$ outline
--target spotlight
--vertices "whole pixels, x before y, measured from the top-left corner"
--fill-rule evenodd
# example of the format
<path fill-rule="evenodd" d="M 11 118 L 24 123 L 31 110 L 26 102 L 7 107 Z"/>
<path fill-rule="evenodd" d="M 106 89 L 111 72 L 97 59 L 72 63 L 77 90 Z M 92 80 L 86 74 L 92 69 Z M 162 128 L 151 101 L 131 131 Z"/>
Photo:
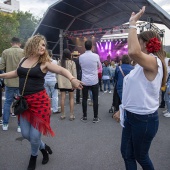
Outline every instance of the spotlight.
<path fill-rule="evenodd" d="M 151 25 L 152 24 L 148 23 L 145 25 L 146 29 L 151 29 Z"/>
<path fill-rule="evenodd" d="M 143 32 L 144 31 L 144 27 L 142 26 L 139 27 L 140 32 Z"/>
<path fill-rule="evenodd" d="M 162 39 L 164 37 L 164 33 L 161 33 L 159 34 Z"/>

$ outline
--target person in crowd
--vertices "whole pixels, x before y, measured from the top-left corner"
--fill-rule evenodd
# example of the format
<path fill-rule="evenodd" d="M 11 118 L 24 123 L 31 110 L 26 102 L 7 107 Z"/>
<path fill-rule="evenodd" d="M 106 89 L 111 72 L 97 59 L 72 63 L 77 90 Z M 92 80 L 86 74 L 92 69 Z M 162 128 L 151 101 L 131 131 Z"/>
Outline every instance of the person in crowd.
<path fill-rule="evenodd" d="M 49 71 L 48 71 L 45 77 L 43 78 L 45 78 L 45 82 L 44 86 L 48 95 L 51 99 L 52 107 L 53 114 L 57 114 L 61 113 L 58 109 L 58 91 L 59 90 L 55 89 L 55 86 L 57 82 L 56 78 L 56 74 Z M 53 55 L 51 50 L 48 50 L 48 53 L 51 58 L 51 62 L 57 65 L 57 61 L 53 59 L 52 58 Z"/>
<path fill-rule="evenodd" d="M 158 115 L 159 101 L 159 94 L 161 86 L 165 84 L 167 76 L 165 61 L 164 60 L 163 47 L 160 36 L 155 32 L 151 30 L 149 31 L 145 31 L 137 35 L 137 30 L 136 23 L 142 16 L 145 10 L 145 6 L 143 6 L 141 10 L 136 14 L 133 12 L 129 20 L 128 48 L 128 53 L 131 59 L 138 63 L 133 70 L 124 78 L 123 86 L 122 103 L 119 107 L 120 111 L 115 113 L 114 117 L 118 121 L 120 118 L 120 122 L 123 127 L 122 133 L 121 146 L 121 151 L 125 164 L 126 170 L 137 170 L 137 165 L 136 161 L 140 164 L 143 170 L 154 170 L 153 164 L 149 156 L 149 151 L 152 141 L 156 134 L 158 129 L 159 121 Z"/>
<path fill-rule="evenodd" d="M 164 115 L 164 116 L 169 118 L 170 116 L 170 73 L 168 73 L 168 77 L 166 85 L 166 89 L 164 97 L 165 105 L 166 103 L 167 110 L 163 111 Z M 168 64 L 170 67 L 170 58 Z"/>
<path fill-rule="evenodd" d="M 111 61 L 110 65 L 111 77 L 111 83 L 113 86 L 114 88 L 115 82 L 115 74 L 116 66 L 114 61 Z"/>
<path fill-rule="evenodd" d="M 2 92 L 4 87 L 4 83 L 3 79 L 0 79 L 0 97 L 1 95 L 0 102 L 0 119 L 2 116 Z M 0 121 L 0 127 L 3 123 L 2 119 L 1 118 Z M 4 72 L 0 70 L 0 74 L 1 74 Z M 0 61 L 1 63 L 1 59 L 0 57 Z"/>
<path fill-rule="evenodd" d="M 82 70 L 82 81 L 83 83 L 82 96 L 83 94 L 82 99 L 83 116 L 80 121 L 87 122 L 87 104 L 88 94 L 88 90 L 90 90 L 92 91 L 93 101 L 93 108 L 94 114 L 93 123 L 96 123 L 100 121 L 99 117 L 98 116 L 98 69 L 101 63 L 100 64 L 100 60 L 99 55 L 92 52 L 92 42 L 91 40 L 87 40 L 86 42 L 85 40 L 85 48 L 86 50 L 84 54 L 80 55 L 79 60 L 80 65 Z"/>
<path fill-rule="evenodd" d="M 0 65 L 0 70 L 4 70 L 5 72 L 9 72 L 17 68 L 18 65 L 20 61 L 24 56 L 23 51 L 24 50 L 20 48 L 21 42 L 20 44 L 20 39 L 16 37 L 13 37 L 11 40 L 11 48 L 9 48 L 3 51 L 2 54 Z M 10 109 L 11 105 L 14 100 L 15 95 L 18 95 L 19 93 L 19 80 L 16 76 L 15 78 L 4 80 L 5 86 L 5 101 L 3 109 L 3 122 L 2 129 L 5 131 L 7 131 L 9 126 Z M 19 132 L 21 132 L 20 125 L 19 120 L 17 130 Z"/>
<path fill-rule="evenodd" d="M 101 92 L 103 92 L 102 85 L 102 64 L 101 64 L 98 69 L 98 73 L 99 87 Z"/>
<path fill-rule="evenodd" d="M 134 68 L 130 63 L 130 59 L 128 55 L 123 55 L 121 60 L 122 64 L 121 65 L 116 67 L 115 74 L 115 80 L 117 83 L 116 82 L 116 87 L 115 87 L 119 96 L 120 100 L 121 101 L 122 101 L 122 97 L 123 81 L 124 77 Z"/>
<path fill-rule="evenodd" d="M 77 78 L 79 80 L 81 80 L 81 68 L 79 63 L 79 59 L 80 53 L 77 51 L 73 51 L 72 56 L 72 60 L 75 62 L 76 66 Z M 80 90 L 78 89 L 76 89 L 76 104 L 81 104 L 80 99 Z"/>
<path fill-rule="evenodd" d="M 106 66 L 103 67 L 102 74 L 102 79 L 104 86 L 104 93 L 107 93 L 106 84 L 108 87 L 108 92 L 111 93 L 110 84 L 111 75 L 111 71 L 109 66 L 109 62 L 106 60 L 105 62 L 104 60 L 104 65 Z"/>
<path fill-rule="evenodd" d="M 49 160 L 49 155 L 47 154 L 52 154 L 52 149 L 41 140 L 41 135 L 49 135 L 53 136 L 55 135 L 53 131 L 50 126 L 50 119 L 51 111 L 50 100 L 48 96 L 44 87 L 44 77 L 48 71 L 63 75 L 68 78 L 74 88 L 82 88 L 82 83 L 78 80 L 67 70 L 51 62 L 50 56 L 49 58 L 48 53 L 46 46 L 46 41 L 44 36 L 40 35 L 35 35 L 28 39 L 24 48 L 24 52 L 25 58 L 20 62 L 18 67 L 16 70 L 12 71 L 2 74 L 0 74 L 0 78 L 9 79 L 19 77 L 19 90 L 21 95 L 28 70 L 30 70 L 28 75 L 26 84 L 23 96 L 26 100 L 29 108 L 20 115 L 20 123 L 22 136 L 30 142 L 31 148 L 31 155 L 28 166 L 27 170 L 35 170 L 36 166 L 36 161 L 39 149 L 42 152 L 43 156 L 42 164 L 46 164 Z M 9 107 L 10 109 L 10 104 Z"/>
<path fill-rule="evenodd" d="M 60 90 L 61 100 L 61 114 L 62 114 L 60 118 L 61 118 L 61 120 L 65 119 L 66 117 L 64 109 L 64 105 L 65 101 L 66 92 L 69 92 L 69 96 L 70 110 L 70 116 L 69 120 L 71 121 L 75 119 L 74 110 L 74 90 L 70 81 L 65 77 L 61 75 L 58 75 L 58 86 Z M 60 60 L 62 61 L 57 64 L 59 65 L 66 69 L 75 77 L 77 77 L 76 70 L 76 65 L 74 61 L 72 61 L 71 53 L 69 49 L 64 49 L 62 59 Z"/>
<path fill-rule="evenodd" d="M 165 108 L 165 100 L 164 99 L 165 91 L 161 91 L 161 100 L 159 108 Z M 168 63 L 169 63 L 169 58 L 166 57 L 166 52 L 164 51 L 165 58 L 165 62 L 167 69 L 168 75 L 170 72 L 170 67 Z M 167 111 L 168 110 L 164 110 L 163 113 L 166 113 Z"/>

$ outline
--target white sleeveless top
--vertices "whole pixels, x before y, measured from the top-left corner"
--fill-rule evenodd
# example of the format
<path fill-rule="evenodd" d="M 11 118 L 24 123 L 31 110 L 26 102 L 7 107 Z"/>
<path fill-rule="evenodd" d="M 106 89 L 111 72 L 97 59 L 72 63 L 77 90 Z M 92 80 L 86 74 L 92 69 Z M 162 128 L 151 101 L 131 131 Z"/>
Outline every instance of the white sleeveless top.
<path fill-rule="evenodd" d="M 144 72 L 143 71 L 143 67 L 141 67 L 138 63 L 135 67 L 124 79 L 123 88 L 122 101 L 122 105 L 123 109 L 125 109 L 133 113 L 139 114 L 140 115 L 144 115 L 153 113 L 158 109 L 159 105 L 159 94 L 161 86 L 163 75 L 163 68 L 161 60 L 157 57 L 152 54 L 149 55 L 151 55 L 157 59 L 158 68 L 158 72 L 154 80 L 153 81 L 149 81 L 145 76 Z"/>

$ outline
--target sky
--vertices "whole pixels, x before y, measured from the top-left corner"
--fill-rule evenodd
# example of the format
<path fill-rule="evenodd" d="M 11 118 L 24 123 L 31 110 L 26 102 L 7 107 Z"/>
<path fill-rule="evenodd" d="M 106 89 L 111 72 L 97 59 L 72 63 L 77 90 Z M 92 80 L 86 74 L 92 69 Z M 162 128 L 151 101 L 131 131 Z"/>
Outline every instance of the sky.
<path fill-rule="evenodd" d="M 48 8 L 48 7 L 58 1 L 59 0 L 18 0 L 20 3 L 20 10 L 23 11 L 28 11 L 32 13 L 33 15 L 38 17 L 41 18 Z M 155 2 L 168 13 L 170 14 L 170 0 L 154 0 L 154 2 Z M 165 37 L 164 42 L 165 40 L 165 45 L 170 45 L 170 29 L 167 28 L 167 27 L 160 25 L 156 25 L 161 29 L 165 29 Z M 2 2 L 5 0 L 0 0 L 0 2 Z"/>
<path fill-rule="evenodd" d="M 20 10 L 27 11 L 29 11 L 37 16 L 42 17 L 44 13 L 48 8 L 49 6 L 58 1 L 59 0 L 18 0 L 20 3 Z M 154 0 L 154 2 L 155 2 L 160 6 L 167 12 L 170 14 L 170 0 Z M 0 0 L 0 1 L 4 1 L 5 0 Z"/>

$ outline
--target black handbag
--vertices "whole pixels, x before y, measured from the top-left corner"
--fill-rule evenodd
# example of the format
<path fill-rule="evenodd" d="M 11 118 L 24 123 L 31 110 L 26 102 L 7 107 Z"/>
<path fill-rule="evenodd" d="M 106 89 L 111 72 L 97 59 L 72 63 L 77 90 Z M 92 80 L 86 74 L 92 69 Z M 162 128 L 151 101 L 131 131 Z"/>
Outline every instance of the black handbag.
<path fill-rule="evenodd" d="M 28 109 L 28 105 L 26 100 L 23 95 L 24 93 L 25 88 L 28 77 L 28 75 L 31 69 L 37 62 L 33 64 L 31 68 L 28 69 L 30 70 L 28 70 L 24 84 L 23 91 L 22 89 L 22 94 L 16 97 L 13 98 L 15 99 L 12 106 L 14 109 L 14 113 L 15 115 L 19 115 L 23 113 L 24 111 Z"/>
<path fill-rule="evenodd" d="M 28 109 L 28 105 L 27 102 L 23 96 L 17 96 L 15 99 L 15 100 L 12 107 L 14 108 L 14 114 L 17 115 L 21 114 L 26 110 Z"/>

